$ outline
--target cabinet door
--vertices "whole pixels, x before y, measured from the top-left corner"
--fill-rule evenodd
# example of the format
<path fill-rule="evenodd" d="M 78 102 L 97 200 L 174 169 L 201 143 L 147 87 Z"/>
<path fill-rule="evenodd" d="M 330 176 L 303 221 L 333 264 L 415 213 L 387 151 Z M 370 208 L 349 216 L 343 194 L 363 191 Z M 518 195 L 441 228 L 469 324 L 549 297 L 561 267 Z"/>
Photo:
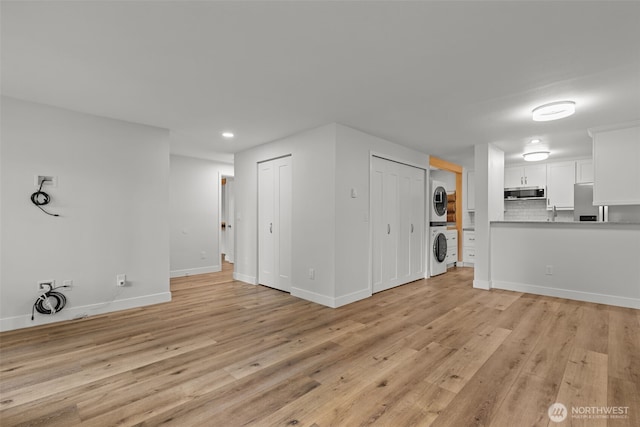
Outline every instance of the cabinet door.
<path fill-rule="evenodd" d="M 470 170 L 467 174 L 467 211 L 475 211 L 475 172 Z"/>
<path fill-rule="evenodd" d="M 547 185 L 547 169 L 545 164 L 541 165 L 536 165 L 526 166 L 524 169 L 524 187 L 543 187 Z"/>
<path fill-rule="evenodd" d="M 593 151 L 594 173 L 594 205 L 629 205 L 640 204 L 640 126 L 597 133 L 593 135 L 594 140 Z"/>
<path fill-rule="evenodd" d="M 576 183 L 589 183 L 593 182 L 594 178 L 593 167 L 593 162 L 590 158 L 589 160 L 578 160 L 576 164 Z"/>
<path fill-rule="evenodd" d="M 574 203 L 575 166 L 575 162 L 562 162 L 560 163 L 551 163 L 547 165 L 548 170 L 547 189 L 547 209 L 550 209 L 554 206 L 561 209 L 573 209 Z"/>
<path fill-rule="evenodd" d="M 504 188 L 515 188 L 524 186 L 524 175 L 522 167 L 505 167 L 505 171 Z"/>

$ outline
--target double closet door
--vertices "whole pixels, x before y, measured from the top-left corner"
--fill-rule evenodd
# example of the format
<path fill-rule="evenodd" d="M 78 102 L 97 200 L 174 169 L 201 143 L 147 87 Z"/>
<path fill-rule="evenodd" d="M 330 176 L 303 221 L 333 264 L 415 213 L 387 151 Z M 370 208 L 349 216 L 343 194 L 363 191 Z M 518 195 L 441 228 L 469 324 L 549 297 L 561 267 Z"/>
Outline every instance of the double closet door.
<path fill-rule="evenodd" d="M 373 156 L 372 161 L 372 197 L 371 201 L 372 207 L 371 217 L 373 232 L 373 275 L 373 292 L 378 292 L 425 277 L 425 254 L 424 250 L 425 228 L 425 170 Z"/>
<path fill-rule="evenodd" d="M 288 292 L 291 287 L 291 254 L 292 180 L 291 156 L 258 163 L 258 283 L 264 285 Z"/>

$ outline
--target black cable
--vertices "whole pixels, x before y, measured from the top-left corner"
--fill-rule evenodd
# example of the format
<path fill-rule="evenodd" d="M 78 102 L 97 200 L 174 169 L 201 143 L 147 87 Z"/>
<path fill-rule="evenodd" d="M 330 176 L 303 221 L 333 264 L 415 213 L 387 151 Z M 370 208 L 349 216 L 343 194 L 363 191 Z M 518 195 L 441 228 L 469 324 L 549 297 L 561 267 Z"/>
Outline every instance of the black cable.
<path fill-rule="evenodd" d="M 68 286 L 53 287 L 51 284 L 46 284 L 49 288 L 49 290 L 45 291 L 35 302 L 32 309 L 32 322 L 35 316 L 35 310 L 39 313 L 52 315 L 62 310 L 65 306 L 67 301 L 65 295 L 59 292 L 55 291 L 55 289 L 63 288 Z"/>
<path fill-rule="evenodd" d="M 31 199 L 32 203 L 45 213 L 51 216 L 57 217 L 60 215 L 50 213 L 45 210 L 42 206 L 47 205 L 51 200 L 50 196 L 45 192 L 42 191 L 42 188 L 45 181 L 43 178 L 40 183 L 39 189 L 31 195 Z"/>

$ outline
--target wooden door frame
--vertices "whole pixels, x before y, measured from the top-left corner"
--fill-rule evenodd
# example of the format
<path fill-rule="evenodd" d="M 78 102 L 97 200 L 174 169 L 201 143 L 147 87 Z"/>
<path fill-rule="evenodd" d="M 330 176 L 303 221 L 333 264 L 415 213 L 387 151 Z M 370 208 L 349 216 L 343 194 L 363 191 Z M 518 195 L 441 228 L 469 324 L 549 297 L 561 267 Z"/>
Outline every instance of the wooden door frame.
<path fill-rule="evenodd" d="M 463 219 L 462 210 L 462 204 L 463 196 L 462 192 L 463 176 L 463 167 L 461 166 L 433 156 L 429 156 L 429 166 L 435 168 L 448 171 L 454 173 L 456 177 L 456 210 L 455 214 L 456 222 L 456 227 L 458 234 L 457 240 L 458 244 L 458 262 L 462 261 L 462 245 L 463 241 L 462 236 Z"/>

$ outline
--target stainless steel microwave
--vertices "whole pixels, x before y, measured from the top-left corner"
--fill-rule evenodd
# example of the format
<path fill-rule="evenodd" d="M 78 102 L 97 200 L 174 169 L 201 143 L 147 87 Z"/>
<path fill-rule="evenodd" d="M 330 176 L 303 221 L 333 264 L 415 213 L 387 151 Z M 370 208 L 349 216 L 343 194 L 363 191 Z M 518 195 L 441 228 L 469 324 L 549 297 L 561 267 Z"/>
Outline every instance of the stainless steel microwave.
<path fill-rule="evenodd" d="M 526 200 L 541 199 L 545 199 L 546 197 L 545 187 L 527 187 L 523 188 L 504 188 L 504 200 Z"/>

